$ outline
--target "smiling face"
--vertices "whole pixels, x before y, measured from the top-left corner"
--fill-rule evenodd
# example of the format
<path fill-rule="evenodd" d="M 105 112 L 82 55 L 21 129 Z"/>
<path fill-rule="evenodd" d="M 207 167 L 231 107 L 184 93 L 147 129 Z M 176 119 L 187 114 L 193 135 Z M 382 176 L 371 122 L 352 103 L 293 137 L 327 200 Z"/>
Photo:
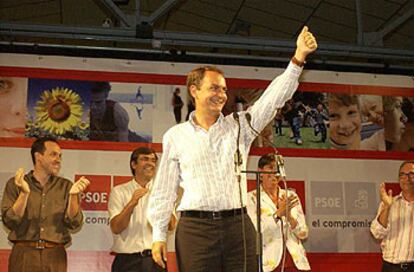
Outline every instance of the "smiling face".
<path fill-rule="evenodd" d="M 368 121 L 372 122 L 382 127 L 384 127 L 384 114 L 381 96 L 376 96 L 366 95 L 361 97 L 361 113 L 365 116 L 366 116 Z"/>
<path fill-rule="evenodd" d="M 360 134 L 362 125 L 361 124 L 361 119 L 359 111 L 357 104 L 350 104 L 349 106 L 339 103 L 335 101 L 329 101 L 329 114 L 330 136 L 332 141 L 337 144 L 347 146 L 351 149 L 357 149 L 361 138 Z"/>
<path fill-rule="evenodd" d="M 200 86 L 192 85 L 190 86 L 190 90 L 191 94 L 195 100 L 196 110 L 204 114 L 212 116 L 218 116 L 223 108 L 227 100 L 227 89 L 226 82 L 222 74 L 212 71 L 206 71 L 203 78 L 200 83 Z"/>
<path fill-rule="evenodd" d="M 263 187 L 266 191 L 273 192 L 278 185 L 279 181 L 280 181 L 280 177 L 275 174 L 262 174 L 260 175 Z M 277 170 L 277 165 L 276 161 L 273 161 L 268 164 L 265 165 L 261 168 L 259 168 L 259 171 L 273 172 Z"/>
<path fill-rule="evenodd" d="M 27 78 L 22 78 L 0 77 L 0 117 L 1 115 L 0 124 L 0 137 L 23 137 L 25 132 L 26 115 L 27 109 L 26 105 L 27 97 Z"/>
<path fill-rule="evenodd" d="M 135 172 L 135 179 L 138 180 L 142 180 L 146 182 L 149 182 L 155 175 L 155 174 L 157 159 L 156 155 L 153 153 L 149 154 L 139 154 L 137 160 L 131 162 L 131 167 Z"/>
<path fill-rule="evenodd" d="M 402 192 L 406 194 L 408 193 L 410 194 L 414 194 L 414 163 L 410 162 L 406 162 L 408 163 L 404 163 L 399 172 L 399 181 Z"/>
<path fill-rule="evenodd" d="M 60 170 L 61 166 L 61 157 L 62 155 L 60 146 L 56 143 L 51 141 L 46 141 L 44 144 L 45 149 L 43 153 L 43 155 L 40 151 L 35 153 L 36 162 L 35 167 L 44 173 L 48 175 L 52 175 L 57 176 Z"/>

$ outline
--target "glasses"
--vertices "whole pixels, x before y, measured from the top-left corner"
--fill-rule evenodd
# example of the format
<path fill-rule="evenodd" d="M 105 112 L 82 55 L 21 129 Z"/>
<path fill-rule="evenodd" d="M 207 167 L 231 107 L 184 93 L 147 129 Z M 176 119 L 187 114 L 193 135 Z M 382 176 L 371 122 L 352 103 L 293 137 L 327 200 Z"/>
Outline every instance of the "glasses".
<path fill-rule="evenodd" d="M 414 172 L 410 172 L 406 173 L 403 172 L 399 173 L 399 177 L 401 178 L 403 177 L 407 177 L 411 179 L 413 179 L 414 177 Z"/>

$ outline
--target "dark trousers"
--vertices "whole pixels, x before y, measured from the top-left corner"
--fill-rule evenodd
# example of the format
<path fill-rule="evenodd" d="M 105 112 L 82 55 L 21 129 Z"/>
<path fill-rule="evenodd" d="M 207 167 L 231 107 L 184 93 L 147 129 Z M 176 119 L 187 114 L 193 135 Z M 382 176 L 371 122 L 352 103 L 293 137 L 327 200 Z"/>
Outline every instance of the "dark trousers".
<path fill-rule="evenodd" d="M 411 264 L 404 265 L 398 264 L 394 264 L 387 262 L 383 260 L 383 263 L 381 272 L 414 272 L 414 262 L 409 263 Z"/>
<path fill-rule="evenodd" d="M 174 110 L 174 114 L 175 120 L 177 124 L 181 122 L 182 118 L 182 116 L 181 107 L 174 107 L 173 112 Z"/>
<path fill-rule="evenodd" d="M 242 229 L 242 215 L 218 219 L 205 219 L 190 217 L 181 217 L 177 226 L 175 242 L 178 268 L 180 272 L 243 272 L 244 256 Z M 245 227 L 247 259 L 247 272 L 258 272 L 256 257 L 255 229 L 249 217 L 245 213 Z"/>
<path fill-rule="evenodd" d="M 291 118 L 293 119 L 289 121 L 292 131 L 293 132 L 295 141 L 300 140 L 301 140 L 300 129 L 301 125 L 299 117 L 298 117 Z"/>
<path fill-rule="evenodd" d="M 162 272 L 166 270 L 159 266 L 153 261 L 152 256 L 144 256 L 146 257 L 141 256 L 137 253 L 133 253 L 131 254 L 117 254 L 112 265 L 111 272 Z"/>
<path fill-rule="evenodd" d="M 67 257 L 66 252 L 64 247 L 60 247 L 40 249 L 29 247 L 14 245 L 11 252 L 9 259 L 8 271 L 11 272 L 67 272 Z"/>

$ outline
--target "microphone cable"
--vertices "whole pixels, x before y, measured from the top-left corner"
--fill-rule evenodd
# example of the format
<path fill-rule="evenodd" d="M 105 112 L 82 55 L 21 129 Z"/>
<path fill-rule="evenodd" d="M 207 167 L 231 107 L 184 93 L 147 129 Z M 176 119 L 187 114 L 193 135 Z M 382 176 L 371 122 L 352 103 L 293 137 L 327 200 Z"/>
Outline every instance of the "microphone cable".
<path fill-rule="evenodd" d="M 278 151 L 276 145 L 265 137 L 263 137 L 263 140 L 269 144 L 274 150 L 275 155 L 275 159 L 277 164 L 278 171 L 281 175 L 282 181 L 285 188 L 286 196 L 286 204 L 285 202 L 286 207 L 285 210 L 286 214 L 285 218 L 288 225 L 288 223 L 287 215 L 288 215 L 290 211 L 290 205 L 288 195 L 288 189 L 286 179 L 286 175 L 284 171 L 284 161 L 282 155 L 278 155 Z M 281 228 L 283 244 L 283 252 L 282 265 L 281 272 L 284 272 L 287 251 L 286 242 L 288 235 L 288 227 L 287 229 L 286 227 L 284 232 L 283 224 L 283 220 L 281 220 Z M 246 112 L 245 116 L 247 123 L 250 128 L 256 135 L 256 136 L 260 136 L 260 133 L 253 127 L 251 123 L 252 117 L 250 113 Z M 283 168 L 283 176 L 280 170 L 279 169 Z"/>
<path fill-rule="evenodd" d="M 243 202 L 241 184 L 241 172 L 240 168 L 243 163 L 240 150 L 239 148 L 240 138 L 240 134 L 241 130 L 239 114 L 237 112 L 233 112 L 233 118 L 237 121 L 238 127 L 237 139 L 236 146 L 236 151 L 234 155 L 235 170 L 238 184 L 239 191 L 239 195 L 241 211 L 242 234 L 243 246 L 243 272 L 247 272 L 247 246 L 246 237 L 245 218 Z"/>

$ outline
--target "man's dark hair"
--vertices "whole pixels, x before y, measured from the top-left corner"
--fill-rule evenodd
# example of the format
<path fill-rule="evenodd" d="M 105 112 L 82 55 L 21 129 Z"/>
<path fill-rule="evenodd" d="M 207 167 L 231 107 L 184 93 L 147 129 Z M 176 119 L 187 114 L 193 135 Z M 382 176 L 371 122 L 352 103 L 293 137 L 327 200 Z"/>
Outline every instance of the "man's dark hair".
<path fill-rule="evenodd" d="M 103 92 L 109 93 L 111 90 L 111 86 L 109 82 L 94 82 L 92 83 L 91 92 L 95 93 L 105 91 Z"/>
<path fill-rule="evenodd" d="M 403 167 L 408 164 L 414 164 L 414 160 L 410 160 L 402 162 L 399 168 L 399 174 L 402 168 Z"/>
<path fill-rule="evenodd" d="M 135 175 L 135 171 L 132 167 L 131 164 L 132 162 L 136 162 L 140 155 L 147 155 L 154 154 L 157 161 L 158 159 L 158 157 L 156 153 L 153 149 L 146 147 L 138 147 L 140 148 L 136 148 L 131 154 L 130 159 L 130 168 L 133 175 L 134 177 Z"/>
<path fill-rule="evenodd" d="M 194 98 L 191 94 L 190 89 L 191 86 L 194 85 L 198 88 L 200 88 L 201 82 L 204 78 L 206 72 L 209 71 L 218 73 L 223 76 L 225 76 L 224 75 L 223 71 L 218 68 L 214 66 L 202 66 L 197 68 L 196 68 L 189 72 L 187 76 L 187 82 L 186 80 L 187 89 L 189 97 L 193 102 L 194 106 L 195 105 Z"/>
<path fill-rule="evenodd" d="M 264 166 L 271 164 L 271 163 L 276 161 L 276 158 L 274 153 L 268 153 L 270 154 L 266 154 L 262 156 L 261 156 L 258 162 L 258 167 L 262 169 L 263 169 Z"/>
<path fill-rule="evenodd" d="M 33 164 L 34 166 L 35 164 L 35 153 L 37 152 L 43 154 L 46 149 L 45 144 L 47 142 L 54 142 L 58 144 L 57 140 L 55 138 L 48 136 L 46 137 L 44 137 L 36 139 L 33 143 L 31 147 L 31 156 Z"/>

